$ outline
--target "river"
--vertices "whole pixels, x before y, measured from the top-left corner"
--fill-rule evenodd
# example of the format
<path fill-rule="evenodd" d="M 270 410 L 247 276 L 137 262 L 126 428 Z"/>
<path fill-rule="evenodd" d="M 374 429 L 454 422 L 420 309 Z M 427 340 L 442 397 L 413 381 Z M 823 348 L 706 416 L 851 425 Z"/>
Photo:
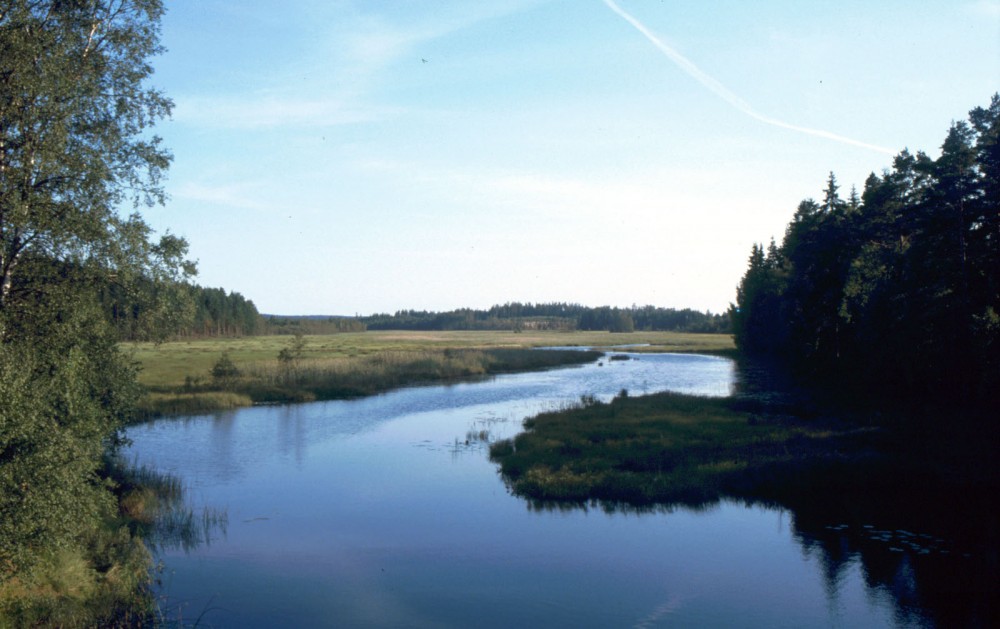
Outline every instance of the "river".
<path fill-rule="evenodd" d="M 199 539 L 164 543 L 158 552 L 161 608 L 173 621 L 216 627 L 330 626 L 479 627 L 599 627 L 732 626 L 805 627 L 934 626 L 934 616 L 921 596 L 912 566 L 921 557 L 963 556 L 962 549 L 932 535 L 831 521 L 803 523 L 789 510 L 725 501 L 704 509 L 665 508 L 649 513 L 613 511 L 598 507 L 543 510 L 509 494 L 488 455 L 488 442 L 517 434 L 525 417 L 593 395 L 606 400 L 626 388 L 632 395 L 667 390 L 717 396 L 731 394 L 737 373 L 731 360 L 707 356 L 630 354 L 630 359 L 536 373 L 508 375 L 477 382 L 405 389 L 361 400 L 251 408 L 212 415 L 165 419 L 129 428 L 131 458 L 181 478 L 191 508 L 222 511 L 224 518 L 210 518 Z M 875 563 L 888 574 L 872 574 Z"/>

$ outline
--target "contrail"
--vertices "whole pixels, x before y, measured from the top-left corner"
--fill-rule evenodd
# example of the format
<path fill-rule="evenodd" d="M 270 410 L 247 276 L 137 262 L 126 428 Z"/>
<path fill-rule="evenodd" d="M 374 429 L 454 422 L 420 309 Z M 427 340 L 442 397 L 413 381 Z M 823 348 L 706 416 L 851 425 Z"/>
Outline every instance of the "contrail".
<path fill-rule="evenodd" d="M 634 27 L 678 67 L 709 90 L 743 113 L 765 124 L 831 140 L 895 156 L 895 151 L 879 146 L 846 137 L 827 131 L 794 125 L 759 113 L 744 100 L 713 78 L 704 72 L 688 59 L 661 40 L 638 20 L 618 6 L 613 0 L 603 0 L 607 6 Z"/>

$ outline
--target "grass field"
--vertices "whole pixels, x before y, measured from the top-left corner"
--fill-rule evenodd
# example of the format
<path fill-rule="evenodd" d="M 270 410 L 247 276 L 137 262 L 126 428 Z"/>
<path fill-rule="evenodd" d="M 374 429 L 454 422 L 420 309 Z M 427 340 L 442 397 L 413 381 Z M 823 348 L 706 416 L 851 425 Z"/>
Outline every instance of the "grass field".
<path fill-rule="evenodd" d="M 403 386 L 441 382 L 514 371 L 529 371 L 594 360 L 598 355 L 575 352 L 528 352 L 530 348 L 559 346 L 580 347 L 610 347 L 635 344 L 634 351 L 683 352 L 733 352 L 733 342 L 729 335 L 686 334 L 662 332 L 637 332 L 618 335 L 606 332 L 532 332 L 458 331 L 433 332 L 387 331 L 304 336 L 293 360 L 279 361 L 279 353 L 292 348 L 296 338 L 288 335 L 237 338 L 184 340 L 158 344 L 128 344 L 123 347 L 141 364 L 140 382 L 148 391 L 139 404 L 140 417 L 201 413 L 260 403 L 291 402 L 354 397 L 382 392 Z M 231 362 L 236 374 L 229 378 L 212 377 L 212 369 L 224 355 Z"/>
<path fill-rule="evenodd" d="M 604 347 L 626 344 L 649 344 L 634 351 L 693 352 L 725 352 L 735 349 L 730 335 L 639 332 L 616 334 L 605 332 L 540 332 L 448 331 L 440 332 L 380 331 L 313 336 L 305 336 L 304 361 L 323 359 L 354 359 L 387 352 L 432 351 L 450 349 L 521 348 L 551 346 L 591 346 Z M 230 339 L 200 339 L 169 342 L 157 345 L 149 343 L 128 344 L 124 346 L 142 366 L 140 382 L 151 390 L 164 392 L 178 390 L 184 386 L 188 377 L 208 380 L 211 368 L 225 351 L 240 369 L 261 363 L 277 362 L 278 353 L 291 342 L 290 336 L 259 336 Z"/>

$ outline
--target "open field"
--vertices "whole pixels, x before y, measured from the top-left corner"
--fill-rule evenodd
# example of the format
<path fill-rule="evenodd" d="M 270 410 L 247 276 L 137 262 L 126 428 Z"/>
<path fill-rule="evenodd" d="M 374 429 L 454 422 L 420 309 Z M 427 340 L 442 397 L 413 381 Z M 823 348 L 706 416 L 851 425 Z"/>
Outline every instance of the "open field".
<path fill-rule="evenodd" d="M 455 349 L 524 348 L 551 346 L 586 346 L 605 347 L 627 344 L 650 344 L 633 351 L 692 352 L 731 352 L 734 348 L 731 336 L 725 335 L 660 332 L 637 332 L 621 334 L 604 332 L 543 332 L 449 331 L 436 332 L 414 331 L 378 331 L 327 335 L 306 336 L 302 360 L 359 358 L 379 353 Z M 140 382 L 151 389 L 162 391 L 183 387 L 187 377 L 209 379 L 210 370 L 224 351 L 238 367 L 247 367 L 254 363 L 277 362 L 278 353 L 289 345 L 293 337 L 282 335 L 219 339 L 203 339 L 176 341 L 156 345 L 149 343 L 128 344 L 124 346 L 142 365 Z"/>
<path fill-rule="evenodd" d="M 578 352 L 529 352 L 530 348 L 558 346 L 601 347 L 641 344 L 635 351 L 724 352 L 733 351 L 731 336 L 648 332 L 617 334 L 602 332 L 541 332 L 447 331 L 442 332 L 384 331 L 296 337 L 286 335 L 177 341 L 160 344 L 131 344 L 124 346 L 142 366 L 140 381 L 148 391 L 140 403 L 140 417 L 199 413 L 269 402 L 294 402 L 355 397 L 377 393 L 404 386 L 451 381 L 513 371 L 530 371 L 595 360 L 599 354 Z M 211 372 L 225 355 L 232 373 L 224 378 Z M 286 360 L 278 359 L 284 349 Z"/>

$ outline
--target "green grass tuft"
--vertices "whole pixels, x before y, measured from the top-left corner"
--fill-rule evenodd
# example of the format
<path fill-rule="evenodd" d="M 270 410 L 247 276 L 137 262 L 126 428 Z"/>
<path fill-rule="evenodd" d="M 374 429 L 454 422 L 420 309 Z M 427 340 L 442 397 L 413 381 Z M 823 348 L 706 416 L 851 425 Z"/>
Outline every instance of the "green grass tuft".
<path fill-rule="evenodd" d="M 735 494 L 749 495 L 754 489 L 753 475 L 823 459 L 851 441 L 855 443 L 843 450 L 859 453 L 858 430 L 837 430 L 785 420 L 753 421 L 747 413 L 734 409 L 733 400 L 663 393 L 636 398 L 620 395 L 608 404 L 585 398 L 577 406 L 532 417 L 525 421 L 526 432 L 491 445 L 490 458 L 500 464 L 502 476 L 516 494 L 539 501 L 585 502 L 590 500 L 637 505 L 680 503 L 697 505 Z"/>
<path fill-rule="evenodd" d="M 140 399 L 137 411 L 141 417 L 150 417 L 164 415 L 191 415 L 250 406 L 255 402 L 252 397 L 244 393 L 239 393 L 231 391 L 208 391 L 204 392 L 149 392 Z"/>

